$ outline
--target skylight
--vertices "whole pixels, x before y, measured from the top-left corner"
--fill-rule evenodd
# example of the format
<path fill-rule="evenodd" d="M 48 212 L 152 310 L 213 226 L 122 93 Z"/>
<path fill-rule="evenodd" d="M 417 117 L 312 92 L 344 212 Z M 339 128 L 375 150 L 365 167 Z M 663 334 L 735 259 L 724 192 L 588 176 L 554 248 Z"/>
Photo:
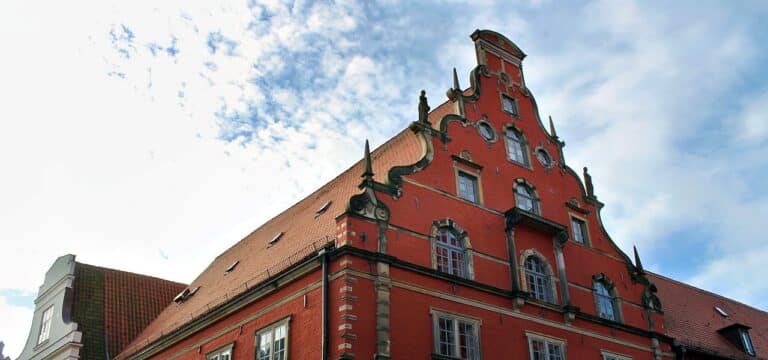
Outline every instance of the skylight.
<path fill-rule="evenodd" d="M 332 201 L 328 200 L 330 201 L 325 202 L 320 208 L 316 210 L 315 217 L 317 217 L 327 211 L 330 206 L 332 203 Z"/>
<path fill-rule="evenodd" d="M 188 288 L 185 289 L 174 297 L 173 301 L 179 304 L 185 301 L 196 293 L 200 289 L 200 285 L 191 290 Z"/>
<path fill-rule="evenodd" d="M 717 306 L 714 306 L 714 310 L 720 314 L 721 316 L 725 317 L 729 317 L 728 312 L 727 314 L 724 310 Z"/>
<path fill-rule="evenodd" d="M 270 246 L 274 245 L 277 241 L 279 241 L 282 236 L 283 236 L 284 232 L 278 232 L 268 243 L 269 247 Z"/>
<path fill-rule="evenodd" d="M 225 273 L 229 273 L 234 270 L 239 263 L 239 260 L 237 260 L 231 264 L 225 271 Z"/>
<path fill-rule="evenodd" d="M 182 302 L 186 299 L 190 292 L 191 291 L 187 288 L 174 297 L 173 301 L 177 303 L 181 303 Z"/>

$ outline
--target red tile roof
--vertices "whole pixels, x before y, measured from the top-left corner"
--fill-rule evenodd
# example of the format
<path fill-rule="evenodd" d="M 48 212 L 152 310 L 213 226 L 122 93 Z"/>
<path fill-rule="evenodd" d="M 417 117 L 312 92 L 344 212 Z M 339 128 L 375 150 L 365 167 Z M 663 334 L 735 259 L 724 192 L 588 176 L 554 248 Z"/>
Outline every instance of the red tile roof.
<path fill-rule="evenodd" d="M 764 359 L 768 358 L 768 313 L 751 307 L 731 299 L 655 274 L 649 274 L 650 280 L 656 284 L 664 313 L 664 324 L 667 334 L 692 349 L 718 355 L 726 358 L 741 359 L 756 359 L 749 356 L 739 347 L 728 341 L 718 330 L 734 324 L 741 324 L 751 327 L 749 333 L 756 351 L 757 358 Z M 722 309 L 729 317 L 724 317 L 716 311 L 715 307 Z"/>
<path fill-rule="evenodd" d="M 153 277 L 90 265 L 77 262 L 73 287 L 72 318 L 78 325 L 78 330 L 82 332 L 82 349 L 80 355 L 82 359 L 104 358 L 106 354 L 115 355 L 122 351 L 172 300 L 175 295 L 187 285 Z"/>
<path fill-rule="evenodd" d="M 104 269 L 104 330 L 107 337 L 107 343 L 110 354 L 114 355 L 118 354 L 166 307 L 171 304 L 174 296 L 184 289 L 187 285 L 144 275 L 109 269 Z"/>
<path fill-rule="evenodd" d="M 206 313 L 217 306 L 268 278 L 267 269 L 272 274 L 291 265 L 291 260 L 298 260 L 312 253 L 315 248 L 334 240 L 336 236 L 336 217 L 345 212 L 350 197 L 360 192 L 359 187 L 364 165 L 362 159 L 335 178 L 294 205 L 265 223 L 243 239 L 220 255 L 190 284 L 190 288 L 200 287 L 199 291 L 181 304 L 174 303 L 165 308 L 160 314 L 117 358 L 122 359 L 177 328 Z M 423 157 L 424 150 L 417 136 L 407 128 L 372 152 L 373 168 L 376 182 L 386 182 L 389 168 L 399 165 L 410 165 Z M 437 128 L 439 120 L 453 109 L 452 103 L 446 102 L 429 113 L 429 120 Z M 330 200 L 330 207 L 319 216 L 315 216 L 318 209 Z M 285 234 L 273 245 L 268 247 L 268 242 L 281 232 Z M 240 261 L 235 269 L 225 275 L 225 270 L 236 261 Z M 363 152 L 361 143 L 360 153 L 362 158 Z"/>

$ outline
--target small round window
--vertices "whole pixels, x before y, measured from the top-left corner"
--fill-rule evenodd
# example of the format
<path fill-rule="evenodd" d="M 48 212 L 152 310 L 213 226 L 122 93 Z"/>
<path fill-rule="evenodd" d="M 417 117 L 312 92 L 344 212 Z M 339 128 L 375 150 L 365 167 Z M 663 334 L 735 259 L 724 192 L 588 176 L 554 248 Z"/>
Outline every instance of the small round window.
<path fill-rule="evenodd" d="M 548 152 L 544 149 L 539 147 L 536 151 L 536 155 L 539 161 L 542 165 L 546 167 L 550 167 L 552 164 L 552 159 Z"/>
<path fill-rule="evenodd" d="M 495 132 L 491 125 L 486 122 L 480 122 L 478 125 L 478 130 L 480 134 L 485 140 L 490 142 L 495 140 L 496 136 Z"/>

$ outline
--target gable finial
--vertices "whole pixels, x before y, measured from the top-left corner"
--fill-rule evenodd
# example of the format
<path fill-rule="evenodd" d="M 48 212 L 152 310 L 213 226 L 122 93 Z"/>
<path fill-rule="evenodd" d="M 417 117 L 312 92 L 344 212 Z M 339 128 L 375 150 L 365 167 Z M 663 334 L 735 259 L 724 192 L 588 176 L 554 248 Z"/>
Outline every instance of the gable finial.
<path fill-rule="evenodd" d="M 419 101 L 418 109 L 419 113 L 419 122 L 423 124 L 429 124 L 428 119 L 428 115 L 430 108 L 428 104 L 425 90 L 421 90 Z"/>
<path fill-rule="evenodd" d="M 461 92 L 461 88 L 460 86 L 456 68 L 454 66 L 453 71 L 453 90 Z"/>
<path fill-rule="evenodd" d="M 637 248 L 633 245 L 634 256 L 635 260 L 635 266 L 637 269 L 638 273 L 643 274 L 645 273 L 644 270 L 642 263 L 639 256 Z"/>
<path fill-rule="evenodd" d="M 361 177 L 365 178 L 366 182 L 368 180 L 372 180 L 374 174 L 372 168 L 372 163 L 368 139 L 366 139 L 365 146 L 365 152 L 364 156 L 365 168 L 364 172 Z"/>
<path fill-rule="evenodd" d="M 556 132 L 552 117 L 549 114 L 549 120 L 550 134 L 553 138 L 557 138 L 558 137 Z"/>
<path fill-rule="evenodd" d="M 588 172 L 588 168 L 584 166 L 583 170 L 583 174 L 586 187 L 587 195 L 589 197 L 595 197 L 594 193 L 594 189 L 591 176 Z"/>

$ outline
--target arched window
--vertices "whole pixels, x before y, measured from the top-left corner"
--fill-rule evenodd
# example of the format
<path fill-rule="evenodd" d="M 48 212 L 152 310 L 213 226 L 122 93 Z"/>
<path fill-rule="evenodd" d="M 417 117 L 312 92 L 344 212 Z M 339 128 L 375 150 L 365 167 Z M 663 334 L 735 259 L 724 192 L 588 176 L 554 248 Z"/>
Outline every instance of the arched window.
<path fill-rule="evenodd" d="M 554 299 L 549 272 L 546 264 L 537 256 L 533 255 L 526 258 L 524 265 L 525 269 L 526 282 L 528 286 L 528 290 L 531 296 L 536 299 L 552 303 L 554 303 Z"/>
<path fill-rule="evenodd" d="M 508 158 L 513 161 L 523 165 L 528 166 L 528 163 L 526 154 L 525 141 L 521 133 L 515 129 L 511 127 L 506 127 L 506 141 Z"/>
<path fill-rule="evenodd" d="M 616 303 L 611 290 L 612 287 L 603 280 L 595 281 L 594 288 L 596 300 L 597 312 L 599 317 L 610 320 L 619 321 Z"/>
<path fill-rule="evenodd" d="M 443 272 L 462 277 L 468 277 L 467 264 L 466 249 L 462 240 L 456 230 L 450 227 L 439 227 L 435 235 L 435 262 L 437 270 Z"/>
<path fill-rule="evenodd" d="M 540 214 L 538 199 L 535 195 L 533 189 L 529 186 L 523 183 L 518 183 L 515 187 L 515 195 L 516 207 L 536 214 Z"/>

